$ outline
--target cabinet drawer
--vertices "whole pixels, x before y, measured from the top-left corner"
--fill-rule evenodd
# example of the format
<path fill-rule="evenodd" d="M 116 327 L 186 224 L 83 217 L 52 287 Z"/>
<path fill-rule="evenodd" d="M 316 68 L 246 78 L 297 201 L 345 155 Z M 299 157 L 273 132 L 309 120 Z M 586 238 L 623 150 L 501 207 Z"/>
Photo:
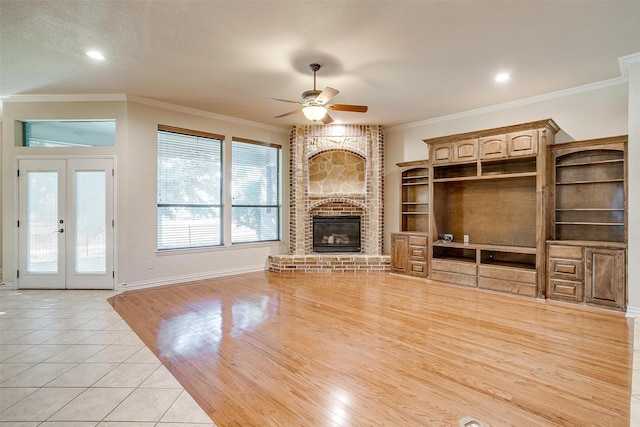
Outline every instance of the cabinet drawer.
<path fill-rule="evenodd" d="M 549 276 L 554 278 L 577 281 L 582 281 L 584 277 L 584 260 L 568 259 L 563 259 L 549 258 Z"/>
<path fill-rule="evenodd" d="M 426 247 L 414 246 L 410 246 L 409 249 L 409 255 L 411 259 L 414 259 L 419 261 L 422 260 L 422 261 L 426 260 Z"/>
<path fill-rule="evenodd" d="M 551 258 L 559 258 L 572 259 L 583 260 L 583 248 L 578 246 L 569 246 L 553 245 L 549 245 L 548 252 L 548 256 Z"/>
<path fill-rule="evenodd" d="M 550 278 L 549 280 L 548 295 L 549 298 L 577 302 L 583 302 L 584 298 L 584 283 L 562 280 Z"/>
<path fill-rule="evenodd" d="M 509 280 L 496 279 L 484 277 L 480 277 L 478 280 L 478 287 L 480 288 L 509 293 L 534 297 L 536 296 L 536 284 L 522 283 Z"/>
<path fill-rule="evenodd" d="M 476 276 L 477 272 L 477 265 L 474 263 L 463 262 L 449 261 L 436 259 L 432 259 L 431 264 L 432 270 L 436 270 L 455 273 L 460 274 Z"/>
<path fill-rule="evenodd" d="M 427 267 L 425 262 L 421 262 L 409 261 L 409 272 L 410 274 L 422 277 L 426 277 L 427 273 Z"/>
<path fill-rule="evenodd" d="M 411 235 L 410 237 L 409 235 L 409 245 L 416 246 L 422 246 L 426 247 L 427 245 L 427 237 L 425 236 L 415 236 Z"/>
<path fill-rule="evenodd" d="M 472 287 L 477 287 L 477 277 L 468 275 L 437 271 L 431 270 L 431 280 L 432 280 Z"/>
<path fill-rule="evenodd" d="M 479 276 L 487 278 L 499 279 L 509 281 L 511 281 L 535 285 L 537 281 L 537 272 L 534 270 L 516 269 L 518 268 L 499 267 L 487 266 L 481 265 L 479 268 Z"/>

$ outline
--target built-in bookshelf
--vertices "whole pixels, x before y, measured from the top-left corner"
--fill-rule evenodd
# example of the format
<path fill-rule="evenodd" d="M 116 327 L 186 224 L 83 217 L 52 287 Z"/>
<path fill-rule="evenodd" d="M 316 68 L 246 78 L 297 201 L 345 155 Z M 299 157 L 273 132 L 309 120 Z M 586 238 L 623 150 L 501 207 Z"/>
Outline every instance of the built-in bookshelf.
<path fill-rule="evenodd" d="M 548 240 L 547 255 L 548 277 L 547 294 L 549 298 L 608 307 L 623 310 L 626 305 L 627 184 L 626 148 L 627 136 L 615 137 L 553 145 L 551 150 L 553 165 L 551 172 L 552 186 L 552 239 Z"/>
<path fill-rule="evenodd" d="M 422 161 L 415 162 L 398 163 L 401 173 L 401 231 L 414 232 L 428 232 L 429 222 L 429 171 L 428 162 Z"/>

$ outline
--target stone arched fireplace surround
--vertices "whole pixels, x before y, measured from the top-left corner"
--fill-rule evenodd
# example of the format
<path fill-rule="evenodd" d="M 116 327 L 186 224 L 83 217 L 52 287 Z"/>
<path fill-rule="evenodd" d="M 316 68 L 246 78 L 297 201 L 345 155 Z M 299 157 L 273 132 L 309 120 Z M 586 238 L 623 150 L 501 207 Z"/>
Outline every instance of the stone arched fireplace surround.
<path fill-rule="evenodd" d="M 390 270 L 390 257 L 383 255 L 383 132 L 380 125 L 313 125 L 294 127 L 290 134 L 290 230 L 289 255 L 269 255 L 268 268 L 272 271 L 345 271 Z M 361 215 L 361 253 L 314 253 L 312 247 L 312 215 Z"/>

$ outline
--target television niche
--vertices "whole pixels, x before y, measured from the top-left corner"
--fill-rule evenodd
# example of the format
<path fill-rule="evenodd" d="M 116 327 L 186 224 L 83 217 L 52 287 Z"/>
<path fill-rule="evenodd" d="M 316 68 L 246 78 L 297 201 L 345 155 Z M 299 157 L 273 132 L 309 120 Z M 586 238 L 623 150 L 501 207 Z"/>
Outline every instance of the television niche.
<path fill-rule="evenodd" d="M 361 217 L 356 215 L 350 215 L 348 216 L 313 216 L 313 251 L 325 253 L 330 252 L 361 252 L 361 233 Z"/>

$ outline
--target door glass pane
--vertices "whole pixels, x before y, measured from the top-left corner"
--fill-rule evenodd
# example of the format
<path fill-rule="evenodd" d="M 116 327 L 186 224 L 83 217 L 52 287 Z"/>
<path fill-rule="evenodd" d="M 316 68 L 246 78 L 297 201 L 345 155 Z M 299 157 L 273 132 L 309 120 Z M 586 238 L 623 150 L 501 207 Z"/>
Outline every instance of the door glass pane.
<path fill-rule="evenodd" d="M 58 219 L 58 172 L 27 172 L 27 207 L 26 211 L 27 229 L 27 271 L 31 273 L 58 273 L 58 239 L 60 234 L 56 232 L 59 228 Z"/>
<path fill-rule="evenodd" d="M 76 273 L 104 273 L 106 269 L 106 242 L 105 175 L 105 171 L 77 171 L 75 175 L 76 189 L 76 203 L 75 210 L 76 224 L 75 247 L 76 256 L 75 269 Z"/>

